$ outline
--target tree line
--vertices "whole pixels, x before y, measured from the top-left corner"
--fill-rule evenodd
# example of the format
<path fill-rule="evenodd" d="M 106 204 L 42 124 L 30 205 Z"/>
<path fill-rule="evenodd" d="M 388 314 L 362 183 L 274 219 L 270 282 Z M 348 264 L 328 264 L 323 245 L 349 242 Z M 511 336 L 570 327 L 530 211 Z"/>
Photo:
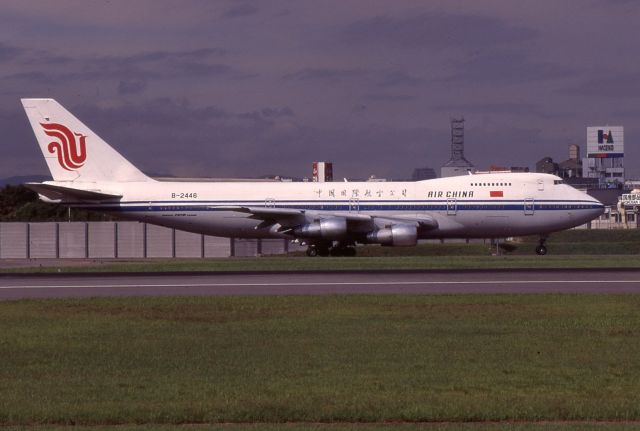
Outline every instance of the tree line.
<path fill-rule="evenodd" d="M 106 215 L 75 208 L 70 210 L 64 205 L 46 203 L 39 200 L 36 193 L 21 185 L 7 185 L 0 189 L 0 222 L 43 222 L 90 221 L 109 221 L 114 219 Z"/>

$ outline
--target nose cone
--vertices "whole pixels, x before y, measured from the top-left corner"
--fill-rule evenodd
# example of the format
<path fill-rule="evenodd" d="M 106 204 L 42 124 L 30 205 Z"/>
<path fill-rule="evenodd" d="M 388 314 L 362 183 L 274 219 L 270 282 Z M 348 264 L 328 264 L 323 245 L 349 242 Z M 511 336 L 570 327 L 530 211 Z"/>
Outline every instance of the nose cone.
<path fill-rule="evenodd" d="M 587 208 L 581 212 L 580 210 L 582 222 L 586 223 L 601 216 L 605 212 L 605 208 L 604 204 L 597 199 L 585 193 L 583 195 L 587 204 Z"/>
<path fill-rule="evenodd" d="M 593 217 L 590 219 L 593 219 L 602 215 L 605 211 L 605 207 L 603 203 L 598 200 L 594 198 L 592 198 L 593 212 Z"/>

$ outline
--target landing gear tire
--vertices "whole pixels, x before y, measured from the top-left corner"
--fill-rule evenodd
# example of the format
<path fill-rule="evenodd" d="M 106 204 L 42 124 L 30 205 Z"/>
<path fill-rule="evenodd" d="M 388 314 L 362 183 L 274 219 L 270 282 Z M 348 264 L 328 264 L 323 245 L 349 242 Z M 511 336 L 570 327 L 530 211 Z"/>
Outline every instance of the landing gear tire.
<path fill-rule="evenodd" d="M 539 241 L 539 243 L 535 250 L 537 254 L 542 256 L 547 254 L 547 249 L 545 245 L 546 239 L 547 241 L 547 236 L 545 235 L 541 235 Z"/>
<path fill-rule="evenodd" d="M 309 257 L 315 257 L 318 255 L 318 251 L 316 247 L 314 246 L 309 246 L 306 251 L 306 255 Z"/>
<path fill-rule="evenodd" d="M 538 245 L 535 250 L 537 254 L 542 256 L 547 254 L 547 250 L 546 246 L 542 245 Z"/>

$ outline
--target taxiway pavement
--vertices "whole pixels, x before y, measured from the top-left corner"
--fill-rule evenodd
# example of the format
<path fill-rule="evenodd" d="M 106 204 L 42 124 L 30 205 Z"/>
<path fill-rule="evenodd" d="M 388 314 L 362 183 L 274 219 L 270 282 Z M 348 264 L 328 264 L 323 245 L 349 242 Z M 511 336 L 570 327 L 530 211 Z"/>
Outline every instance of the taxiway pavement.
<path fill-rule="evenodd" d="M 312 295 L 335 294 L 533 294 L 548 293 L 619 294 L 640 294 L 640 270 L 481 270 L 477 271 L 412 271 L 272 273 L 228 273 L 110 274 L 98 273 L 92 274 L 0 275 L 0 300 L 10 300 L 30 298 L 109 297 L 132 296 L 205 296 L 228 295 Z"/>

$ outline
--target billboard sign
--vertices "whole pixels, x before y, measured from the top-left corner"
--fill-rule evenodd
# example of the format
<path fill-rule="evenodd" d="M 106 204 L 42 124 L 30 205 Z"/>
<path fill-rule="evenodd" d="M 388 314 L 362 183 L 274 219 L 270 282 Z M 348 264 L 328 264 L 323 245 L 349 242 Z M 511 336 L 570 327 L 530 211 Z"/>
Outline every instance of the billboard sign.
<path fill-rule="evenodd" d="M 620 200 L 625 204 L 623 205 L 632 206 L 640 206 L 640 194 L 622 194 Z"/>
<path fill-rule="evenodd" d="M 624 126 L 597 126 L 597 127 L 587 127 L 587 158 L 620 158 L 624 157 Z"/>

